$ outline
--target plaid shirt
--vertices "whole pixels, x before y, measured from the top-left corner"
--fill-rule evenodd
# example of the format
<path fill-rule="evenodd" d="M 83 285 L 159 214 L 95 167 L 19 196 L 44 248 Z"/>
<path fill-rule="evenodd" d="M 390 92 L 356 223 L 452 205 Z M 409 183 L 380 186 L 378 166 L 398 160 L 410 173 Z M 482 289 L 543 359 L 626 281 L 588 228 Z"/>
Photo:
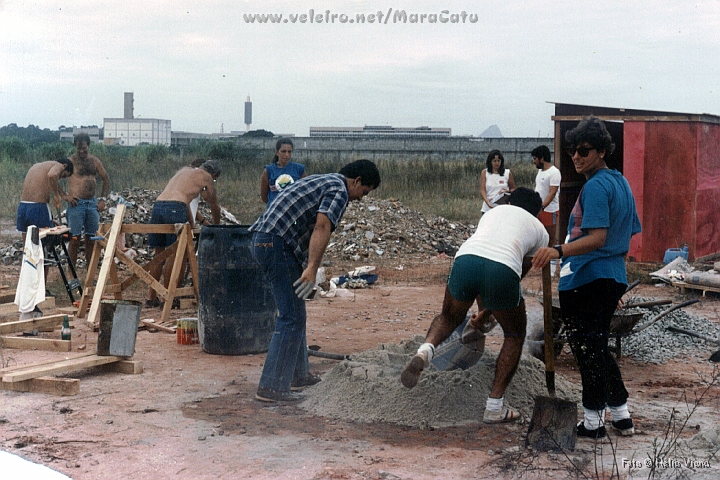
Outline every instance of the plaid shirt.
<path fill-rule="evenodd" d="M 342 174 L 312 175 L 297 181 L 285 188 L 248 230 L 280 236 L 293 250 L 296 257 L 300 263 L 306 264 L 310 238 L 315 225 L 317 213 L 324 213 L 331 222 L 333 232 L 339 223 L 344 213 L 349 200 L 346 181 Z"/>

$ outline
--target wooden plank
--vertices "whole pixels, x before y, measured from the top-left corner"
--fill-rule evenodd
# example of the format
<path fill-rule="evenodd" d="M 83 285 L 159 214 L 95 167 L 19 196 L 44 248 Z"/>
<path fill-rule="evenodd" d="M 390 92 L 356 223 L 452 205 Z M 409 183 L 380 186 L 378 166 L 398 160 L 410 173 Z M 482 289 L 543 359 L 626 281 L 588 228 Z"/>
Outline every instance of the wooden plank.
<path fill-rule="evenodd" d="M 184 224 L 123 224 L 121 231 L 123 233 L 130 233 L 147 234 L 151 233 L 166 234 L 176 234 L 179 229 L 175 226 Z"/>
<path fill-rule="evenodd" d="M 76 316 L 79 318 L 84 318 L 88 310 L 95 291 L 94 281 L 97 270 L 97 267 L 103 246 L 105 241 L 95 241 L 91 255 L 91 259 L 88 265 L 84 284 L 83 293 L 81 297 Z M 98 235 L 106 235 L 109 229 L 108 224 L 101 224 L 98 231 Z"/>
<path fill-rule="evenodd" d="M 44 376 L 62 374 L 93 367 L 126 359 L 125 358 L 116 356 L 106 356 L 90 355 L 92 356 L 59 361 L 52 364 L 37 366 L 30 365 L 25 367 L 21 367 L 10 372 L 3 374 L 2 381 L 12 383 Z"/>
<path fill-rule="evenodd" d="M 65 315 L 61 314 L 45 316 L 26 320 L 21 320 L 3 323 L 0 323 L 0 335 L 5 335 L 22 332 L 44 327 L 51 326 L 61 325 Z"/>
<path fill-rule="evenodd" d="M 67 352 L 71 351 L 71 340 L 43 339 L 40 338 L 26 337 L 0 336 L 0 345 L 5 348 L 28 349 L 32 349 L 48 351 Z"/>
<path fill-rule="evenodd" d="M 0 315 L 20 314 L 18 305 L 12 302 L 8 303 L 0 304 Z M 37 307 L 42 310 L 50 309 L 54 309 L 56 304 L 55 301 L 55 297 L 48 297 L 37 305 Z"/>
<path fill-rule="evenodd" d="M 80 390 L 80 382 L 78 379 L 47 377 L 40 377 L 18 382 L 0 382 L 0 389 L 5 390 L 36 393 L 40 393 L 63 396 L 68 396 L 77 395 Z"/>
<path fill-rule="evenodd" d="M 680 288 L 681 293 L 685 293 L 685 289 L 697 290 L 702 291 L 702 296 L 706 296 L 706 292 L 720 293 L 720 288 L 716 287 L 685 283 L 687 282 L 672 282 L 672 286 Z"/>
<path fill-rule="evenodd" d="M 99 322 L 98 315 L 105 284 L 110 273 L 110 268 L 114 264 L 115 248 L 122 224 L 122 222 L 126 207 L 125 203 L 119 203 L 116 207 L 116 213 L 110 231 L 106 237 L 107 242 L 105 253 L 93 296 L 88 315 L 87 322 L 94 326 Z"/>
<path fill-rule="evenodd" d="M 8 367 L 0 369 L 0 377 L 5 373 L 16 371 L 23 368 L 30 367 L 36 367 L 44 365 L 48 365 L 57 363 L 57 359 L 34 363 L 33 365 L 17 366 Z M 65 360 L 73 359 L 77 359 L 91 356 L 95 355 L 95 351 L 83 353 L 65 356 Z"/>
<path fill-rule="evenodd" d="M 0 293 L 0 304 L 11 303 L 13 303 L 15 298 L 16 292 L 15 288 L 11 290 L 5 290 L 1 292 Z"/>
<path fill-rule="evenodd" d="M 104 365 L 100 367 L 105 371 L 118 373 L 129 374 L 143 374 L 143 364 L 141 361 L 121 360 L 121 361 Z"/>

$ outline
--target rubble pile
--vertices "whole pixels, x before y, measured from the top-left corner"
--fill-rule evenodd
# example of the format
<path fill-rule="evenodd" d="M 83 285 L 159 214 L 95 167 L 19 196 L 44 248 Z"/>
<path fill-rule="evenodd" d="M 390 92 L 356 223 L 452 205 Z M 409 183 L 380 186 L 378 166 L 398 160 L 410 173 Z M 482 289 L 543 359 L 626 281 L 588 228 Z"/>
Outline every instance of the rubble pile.
<path fill-rule="evenodd" d="M 469 225 L 451 222 L 442 217 L 428 216 L 403 206 L 401 202 L 391 199 L 387 200 L 367 197 L 361 202 L 350 202 L 340 225 L 333 234 L 325 257 L 337 259 L 357 261 L 366 260 L 425 258 L 442 254 L 453 257 L 461 244 L 475 231 L 476 225 Z"/>
<path fill-rule="evenodd" d="M 474 232 L 476 225 L 451 222 L 444 218 L 427 215 L 407 208 L 400 201 L 367 197 L 361 202 L 350 202 L 341 223 L 332 236 L 324 258 L 334 260 L 379 262 L 385 259 L 423 259 L 441 254 L 453 257 L 461 244 Z M 100 213 L 100 223 L 112 223 L 118 202 L 126 202 L 125 223 L 142 224 L 149 223 L 153 204 L 161 191 L 137 188 L 133 188 L 111 193 L 107 198 L 107 209 Z M 133 234 L 125 237 L 125 246 L 134 249 L 141 261 L 151 258 L 147 246 L 147 235 Z M 0 252 L 3 263 L 7 265 L 20 264 L 22 257 L 22 243 L 18 241 L 11 245 L 3 246 Z M 232 214 L 223 208 L 222 224 L 238 224 Z M 211 218 L 211 213 L 207 203 L 200 201 L 199 211 L 205 218 Z M 60 220 L 65 224 L 64 211 Z"/>

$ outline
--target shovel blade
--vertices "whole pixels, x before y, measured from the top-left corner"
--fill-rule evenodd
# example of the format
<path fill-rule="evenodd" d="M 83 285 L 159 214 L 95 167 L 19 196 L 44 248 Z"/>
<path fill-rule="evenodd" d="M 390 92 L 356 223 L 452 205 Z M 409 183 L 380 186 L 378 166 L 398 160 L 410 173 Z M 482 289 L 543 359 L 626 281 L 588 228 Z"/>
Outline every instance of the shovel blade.
<path fill-rule="evenodd" d="M 531 446 L 538 451 L 574 451 L 577 436 L 576 428 L 577 422 L 577 406 L 574 402 L 546 396 L 540 396 L 536 398 L 532 417 L 526 439 L 526 447 Z"/>

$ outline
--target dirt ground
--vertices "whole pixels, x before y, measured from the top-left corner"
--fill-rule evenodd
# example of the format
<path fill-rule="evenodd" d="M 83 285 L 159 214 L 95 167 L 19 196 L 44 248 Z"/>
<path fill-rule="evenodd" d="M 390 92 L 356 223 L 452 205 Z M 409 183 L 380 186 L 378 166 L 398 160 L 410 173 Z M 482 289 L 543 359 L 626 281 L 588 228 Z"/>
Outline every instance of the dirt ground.
<path fill-rule="evenodd" d="M 700 378 L 718 374 L 712 362 L 682 358 L 663 365 L 641 364 L 626 356 L 619 361 L 631 396 L 630 407 L 639 433 L 634 438 L 612 436 L 600 443 L 581 438 L 570 455 L 534 453 L 523 447 L 528 424 L 486 425 L 479 421 L 460 426 L 422 429 L 386 424 L 364 424 L 313 416 L 298 406 L 264 404 L 253 399 L 265 355 L 221 356 L 204 353 L 199 345 L 180 345 L 171 333 L 139 331 L 133 360 L 143 361 L 143 374 L 131 375 L 88 370 L 67 376 L 80 379 L 80 394 L 67 397 L 0 391 L 0 448 L 57 470 L 75 479 L 123 478 L 144 479 L 168 478 L 341 479 L 592 478 L 612 478 L 614 464 L 619 465 L 620 478 L 628 477 L 629 460 L 645 461 L 654 443 L 678 437 L 684 440 L 717 427 L 720 409 L 720 388 L 716 385 L 707 391 Z M 441 305 L 445 280 L 451 260 L 438 257 L 416 265 L 385 265 L 377 271 L 380 280 L 369 288 L 354 290 L 354 298 L 318 299 L 308 302 L 308 343 L 322 346 L 321 351 L 350 354 L 372 349 L 383 343 L 398 343 L 425 331 Z M 1 349 L 2 368 L 61 358 L 63 353 Z M 531 324 L 542 321 L 541 306 L 535 299 L 540 289 L 540 275 L 534 271 L 522 282 Z M 83 319 L 73 321 L 73 353 L 94 349 L 97 336 Z M 669 464 L 660 473 L 689 473 L 689 478 L 720 478 L 720 453 L 693 472 Z M 685 310 L 719 324 L 719 298 L 711 294 Z M 684 299 L 675 288 L 640 285 L 634 294 L 645 297 Z M 579 377 L 572 356 L 565 350 L 558 359 L 557 374 L 579 383 Z M 311 356 L 311 370 L 323 375 L 339 362 Z M 17 280 L 18 267 L 1 266 L 2 284 L 13 286 Z M 498 328 L 490 334 L 486 348 L 497 352 L 503 340 Z M 703 392 L 705 397 L 684 426 L 687 410 Z M 173 310 L 173 318 L 197 316 L 197 310 Z M 142 318 L 157 318 L 161 310 L 143 308 Z M 55 284 L 59 305 L 68 304 L 67 295 Z M 648 478 L 649 469 L 636 470 L 631 478 Z M 665 457 L 683 462 L 680 451 Z M 40 334 L 49 338 L 59 338 L 59 332 Z M 340 274 L 343 266 L 335 265 L 329 271 Z"/>

